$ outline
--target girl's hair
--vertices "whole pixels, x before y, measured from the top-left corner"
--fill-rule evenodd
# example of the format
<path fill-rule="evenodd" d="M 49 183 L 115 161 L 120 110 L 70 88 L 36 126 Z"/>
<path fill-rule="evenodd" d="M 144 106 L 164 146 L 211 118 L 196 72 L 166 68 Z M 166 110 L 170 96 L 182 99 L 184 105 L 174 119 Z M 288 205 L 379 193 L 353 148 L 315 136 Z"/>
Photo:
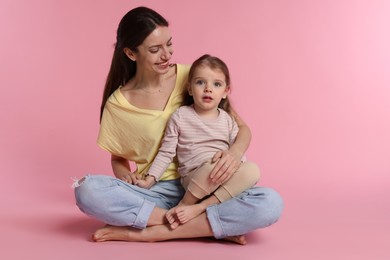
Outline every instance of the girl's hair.
<path fill-rule="evenodd" d="M 124 48 L 128 48 L 135 53 L 137 52 L 137 47 L 142 44 L 146 37 L 150 35 L 156 28 L 158 26 L 169 26 L 168 21 L 152 9 L 145 7 L 138 7 L 129 11 L 121 20 L 118 27 L 115 47 L 110 69 L 106 81 L 101 105 L 100 120 L 101 120 L 105 104 L 110 95 L 121 85 L 125 85 L 136 73 L 136 63 L 128 58 L 124 52 Z"/>
<path fill-rule="evenodd" d="M 230 74 L 227 66 L 222 60 L 217 57 L 209 55 L 210 54 L 206 54 L 194 61 L 190 69 L 188 79 L 188 85 L 190 86 L 192 79 L 193 81 L 194 74 L 197 68 L 204 66 L 208 67 L 212 69 L 219 69 L 225 76 L 226 85 L 230 88 L 231 82 L 230 78 Z M 226 99 L 222 99 L 218 106 L 220 108 L 231 114 L 232 110 L 231 104 L 227 96 Z M 192 105 L 194 102 L 193 97 L 186 91 L 184 95 L 184 99 L 183 104 L 186 105 Z"/>

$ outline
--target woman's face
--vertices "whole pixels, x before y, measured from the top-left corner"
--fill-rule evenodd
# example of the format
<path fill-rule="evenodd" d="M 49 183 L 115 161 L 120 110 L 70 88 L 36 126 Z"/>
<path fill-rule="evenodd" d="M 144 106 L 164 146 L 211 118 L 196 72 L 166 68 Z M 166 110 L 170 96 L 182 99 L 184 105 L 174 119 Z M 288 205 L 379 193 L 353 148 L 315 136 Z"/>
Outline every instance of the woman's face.
<path fill-rule="evenodd" d="M 159 74 L 166 74 L 169 70 L 170 60 L 173 53 L 172 38 L 168 27 L 158 26 L 144 41 L 141 45 L 137 47 L 138 51 L 137 53 L 133 53 L 137 64 L 137 70 L 144 70 L 157 72 Z"/>

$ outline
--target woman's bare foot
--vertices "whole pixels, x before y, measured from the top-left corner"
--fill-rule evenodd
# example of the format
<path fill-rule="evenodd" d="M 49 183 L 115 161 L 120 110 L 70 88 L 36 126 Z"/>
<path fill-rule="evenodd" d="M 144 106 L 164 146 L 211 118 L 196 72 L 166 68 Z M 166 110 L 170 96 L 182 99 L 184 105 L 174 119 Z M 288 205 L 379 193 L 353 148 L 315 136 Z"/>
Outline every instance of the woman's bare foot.
<path fill-rule="evenodd" d="M 140 242 L 151 242 L 162 241 L 179 238 L 181 238 L 171 232 L 174 230 L 170 230 L 168 225 L 158 225 L 147 227 L 142 230 L 130 227 L 124 227 L 112 226 L 108 225 L 99 229 L 93 234 L 92 239 L 97 242 L 112 241 L 117 241 Z"/>
<path fill-rule="evenodd" d="M 174 232 L 165 225 L 149 227 L 145 229 L 141 230 L 130 227 L 122 227 L 106 225 L 106 226 L 99 229 L 93 234 L 92 239 L 97 242 L 112 241 L 117 241 L 140 242 L 145 242 L 162 241 L 171 239 L 180 238 L 180 236 L 165 236 L 168 234 Z M 246 240 L 244 235 L 226 237 L 222 239 L 228 241 L 236 243 L 242 245 L 246 245 Z M 187 235 L 182 238 L 189 238 Z"/>
<path fill-rule="evenodd" d="M 142 241 L 142 235 L 141 237 L 142 230 L 136 229 L 129 227 L 121 227 L 115 226 L 107 225 L 99 229 L 92 235 L 92 239 L 97 242 L 112 241 Z"/>
<path fill-rule="evenodd" d="M 236 236 L 226 237 L 222 239 L 224 240 L 236 243 L 241 245 L 245 245 L 247 243 L 246 240 L 245 236 L 243 235 L 238 235 L 240 236 Z"/>

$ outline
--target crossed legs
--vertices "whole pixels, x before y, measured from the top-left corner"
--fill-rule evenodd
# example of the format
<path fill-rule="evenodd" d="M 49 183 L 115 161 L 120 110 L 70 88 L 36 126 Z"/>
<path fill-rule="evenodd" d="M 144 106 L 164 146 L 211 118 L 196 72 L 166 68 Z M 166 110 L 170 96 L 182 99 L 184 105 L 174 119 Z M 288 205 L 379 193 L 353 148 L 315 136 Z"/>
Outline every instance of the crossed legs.
<path fill-rule="evenodd" d="M 166 213 L 166 217 L 171 226 L 172 230 L 176 228 L 181 224 L 185 223 L 204 212 L 208 206 L 220 203 L 230 199 L 256 184 L 260 176 L 259 170 L 256 164 L 249 162 L 244 162 L 233 176 L 225 183 L 223 185 L 212 183 L 209 175 L 215 164 L 207 162 L 202 165 L 202 166 L 183 177 L 182 181 L 183 187 L 187 190 L 183 198 L 176 207 L 171 209 Z"/>
<path fill-rule="evenodd" d="M 97 230 L 92 237 L 94 241 L 98 242 L 111 241 L 115 240 L 133 242 L 153 242 L 184 238 L 212 237 L 213 233 L 205 213 L 203 213 L 184 224 L 179 226 L 175 229 L 171 229 L 169 225 L 155 225 L 147 227 L 144 229 L 138 229 L 130 227 L 106 226 Z M 245 238 L 242 234 L 238 236 L 234 236 L 223 238 L 225 240 L 233 242 L 242 245 L 246 244 Z"/>

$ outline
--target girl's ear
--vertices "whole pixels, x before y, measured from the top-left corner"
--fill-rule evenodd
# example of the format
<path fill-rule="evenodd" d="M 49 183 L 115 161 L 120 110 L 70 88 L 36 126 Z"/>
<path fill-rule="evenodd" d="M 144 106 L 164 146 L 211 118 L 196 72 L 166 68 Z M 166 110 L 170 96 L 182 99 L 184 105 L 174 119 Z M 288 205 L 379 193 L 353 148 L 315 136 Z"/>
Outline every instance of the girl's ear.
<path fill-rule="evenodd" d="M 225 89 L 225 92 L 222 98 L 225 99 L 227 98 L 229 91 L 230 93 L 230 88 L 228 85 Z"/>
<path fill-rule="evenodd" d="M 191 97 L 192 95 L 192 91 L 191 84 L 189 83 L 187 83 L 187 87 L 188 93 Z"/>
<path fill-rule="evenodd" d="M 135 61 L 136 61 L 136 56 L 134 52 L 129 48 L 125 47 L 127 48 L 123 48 L 125 49 L 123 50 L 126 55 L 130 60 Z"/>

